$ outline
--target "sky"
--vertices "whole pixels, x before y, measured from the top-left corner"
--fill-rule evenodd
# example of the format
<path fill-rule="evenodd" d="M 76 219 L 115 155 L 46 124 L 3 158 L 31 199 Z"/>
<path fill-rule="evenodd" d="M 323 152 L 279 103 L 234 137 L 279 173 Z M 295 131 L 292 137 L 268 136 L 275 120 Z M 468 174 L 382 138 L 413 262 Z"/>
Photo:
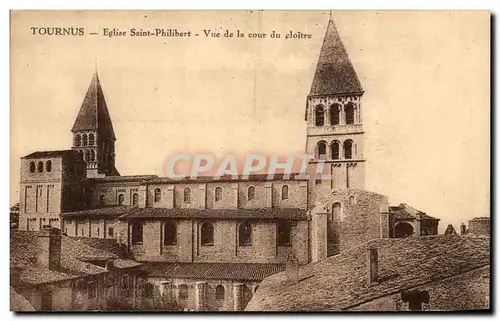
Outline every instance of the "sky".
<path fill-rule="evenodd" d="M 18 201 L 20 157 L 37 150 L 67 149 L 71 147 L 72 135 L 70 131 L 93 75 L 96 65 L 116 134 L 116 166 L 122 175 L 153 174 L 164 176 L 164 164 L 171 154 L 208 152 L 220 157 L 230 152 L 243 156 L 251 152 L 283 154 L 304 152 L 306 134 L 304 117 L 305 101 L 310 88 L 329 15 L 327 11 L 277 11 L 109 12 L 13 12 L 11 24 L 11 203 Z M 392 204 L 406 203 L 440 219 L 441 231 L 451 222 L 458 231 L 458 225 L 478 216 L 489 216 L 490 183 L 490 15 L 484 11 L 408 11 L 333 11 L 332 16 L 365 92 L 362 105 L 365 134 L 366 189 L 387 195 Z M 192 38 L 103 37 L 103 28 L 116 28 L 130 33 L 130 29 L 170 28 L 200 34 Z M 69 36 L 32 36 L 31 26 L 64 27 L 82 27 L 99 35 Z M 223 32 L 227 29 L 234 33 L 268 33 L 266 38 L 206 38 L 203 30 Z M 284 35 L 291 31 L 311 34 L 311 39 L 285 39 Z M 278 39 L 268 37 L 273 30 L 283 35 Z"/>

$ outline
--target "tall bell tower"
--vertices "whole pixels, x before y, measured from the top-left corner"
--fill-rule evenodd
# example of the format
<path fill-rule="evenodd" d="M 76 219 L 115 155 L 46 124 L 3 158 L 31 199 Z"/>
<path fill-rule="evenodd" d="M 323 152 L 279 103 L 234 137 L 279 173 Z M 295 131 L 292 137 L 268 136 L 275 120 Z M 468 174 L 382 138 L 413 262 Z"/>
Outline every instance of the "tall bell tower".
<path fill-rule="evenodd" d="M 364 92 L 331 16 L 327 28 L 310 92 L 307 98 L 305 118 L 307 125 L 306 153 L 314 155 L 314 159 L 310 163 L 312 168 L 324 166 L 322 170 L 316 169 L 311 175 L 315 177 L 313 184 L 317 187 L 339 190 L 352 189 L 364 189 L 365 163 L 363 152 L 364 133 L 362 119 L 362 97 Z"/>
<path fill-rule="evenodd" d="M 96 69 L 72 129 L 73 137 L 73 144 L 72 149 L 77 150 L 86 163 L 88 178 L 110 176 L 117 176 L 119 174 L 115 167 L 115 143 L 116 139 L 111 120 L 99 78 L 98 74 Z"/>

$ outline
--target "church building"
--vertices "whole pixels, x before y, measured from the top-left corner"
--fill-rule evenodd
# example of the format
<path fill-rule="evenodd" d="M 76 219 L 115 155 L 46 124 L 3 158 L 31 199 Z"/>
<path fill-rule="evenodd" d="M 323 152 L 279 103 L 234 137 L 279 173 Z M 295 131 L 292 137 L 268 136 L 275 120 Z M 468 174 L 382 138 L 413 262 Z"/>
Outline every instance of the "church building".
<path fill-rule="evenodd" d="M 364 190 L 365 170 L 362 87 L 335 25 L 330 17 L 305 110 L 307 133 L 305 151 L 315 157 L 310 163 L 310 179 L 293 176 L 289 179 L 280 174 L 269 180 L 266 175 L 254 175 L 247 179 L 201 177 L 195 180 L 175 180 L 155 175 L 121 176 L 115 166 L 115 133 L 97 71 L 94 75 L 72 129 L 73 145 L 71 149 L 55 151 L 36 151 L 21 158 L 20 203 L 20 230 L 35 231 L 55 226 L 68 237 L 114 239 L 125 247 L 130 258 L 142 263 L 155 290 L 152 299 L 174 300 L 180 307 L 192 310 L 243 310 L 263 279 L 284 270 L 292 264 L 301 265 L 327 258 L 366 241 L 378 238 L 414 237 L 437 234 L 438 220 L 405 204 L 389 206 L 388 197 Z M 323 166 L 322 174 L 315 174 L 317 166 Z"/>

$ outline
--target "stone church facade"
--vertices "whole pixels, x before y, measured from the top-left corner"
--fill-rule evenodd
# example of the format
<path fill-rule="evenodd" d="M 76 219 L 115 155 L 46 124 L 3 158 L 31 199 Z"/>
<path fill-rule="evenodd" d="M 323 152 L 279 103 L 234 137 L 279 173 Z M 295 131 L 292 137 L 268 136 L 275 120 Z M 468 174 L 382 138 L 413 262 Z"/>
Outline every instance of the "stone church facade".
<path fill-rule="evenodd" d="M 272 180 L 259 174 L 246 179 L 216 179 L 209 177 L 176 181 L 154 175 L 121 176 L 115 166 L 115 134 L 97 71 L 92 80 L 72 129 L 73 145 L 69 150 L 33 152 L 21 159 L 20 202 L 20 229 L 34 231 L 50 227 L 59 228 L 66 236 L 112 239 L 126 247 L 130 257 L 144 264 L 154 291 L 150 298 L 153 308 L 155 300 L 174 300 L 183 308 L 198 310 L 242 310 L 265 277 L 284 270 L 291 265 L 300 265 L 324 259 L 370 239 L 414 236 L 437 234 L 438 220 L 405 204 L 390 207 L 386 196 L 364 190 L 365 160 L 363 152 L 362 88 L 334 23 L 330 18 L 325 36 L 311 90 L 307 98 L 305 117 L 307 129 L 306 152 L 315 156 L 310 163 L 310 180 L 293 176 L 289 180 L 277 174 Z M 324 166 L 322 174 L 316 174 L 317 165 Z"/>

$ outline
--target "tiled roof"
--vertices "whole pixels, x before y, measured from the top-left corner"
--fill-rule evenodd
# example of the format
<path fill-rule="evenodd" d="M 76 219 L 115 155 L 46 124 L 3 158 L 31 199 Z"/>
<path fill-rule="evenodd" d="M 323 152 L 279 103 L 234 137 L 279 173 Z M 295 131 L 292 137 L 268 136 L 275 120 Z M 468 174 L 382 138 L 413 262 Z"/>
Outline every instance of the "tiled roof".
<path fill-rule="evenodd" d="M 236 209 L 232 210 L 228 209 L 189 209 L 175 208 L 171 209 L 163 208 L 138 208 L 130 212 L 119 217 L 124 219 L 147 218 L 196 218 L 239 219 L 280 219 L 303 220 L 307 219 L 307 213 L 305 209 L 293 208 L 273 208 L 251 209 Z"/>
<path fill-rule="evenodd" d="M 285 311 L 338 310 L 353 307 L 366 302 L 416 286 L 483 268 L 487 269 L 490 264 L 490 238 L 450 236 L 439 235 L 416 238 L 394 239 L 375 239 L 345 252 L 318 262 L 302 266 L 299 270 L 299 282 L 295 284 L 287 284 L 286 273 L 281 273 L 265 279 L 248 305 L 246 310 Z M 378 284 L 366 287 L 366 252 L 368 248 L 378 248 L 379 276 Z"/>
<path fill-rule="evenodd" d="M 179 278 L 198 279 L 215 279 L 220 280 L 227 279 L 236 280 L 259 281 L 269 276 L 285 270 L 285 264 L 279 264 L 225 263 L 150 263 L 145 266 L 149 275 L 155 277 Z"/>
<path fill-rule="evenodd" d="M 78 278 L 78 275 L 65 273 L 58 271 L 54 271 L 47 268 L 38 267 L 32 266 L 34 267 L 29 267 L 23 270 L 20 274 L 20 281 L 25 283 L 34 284 L 40 284 L 57 282 L 67 280 Z"/>
<path fill-rule="evenodd" d="M 114 131 L 105 99 L 97 72 L 95 72 L 91 82 L 72 129 L 73 132 L 79 131 L 103 129 L 113 138 L 115 138 Z"/>
<path fill-rule="evenodd" d="M 99 249 L 115 255 L 117 257 L 126 257 L 126 246 L 118 243 L 116 239 L 101 239 L 97 238 L 79 237 L 70 237 L 76 241 L 85 244 L 93 248 Z"/>
<path fill-rule="evenodd" d="M 363 90 L 344 46 L 341 40 L 340 36 L 332 19 L 330 19 L 328 25 L 321 50 L 319 57 L 315 74 L 309 95 L 324 95 L 347 94 L 363 93 Z"/>
<path fill-rule="evenodd" d="M 133 267 L 137 267 L 143 265 L 143 264 L 133 260 L 127 259 L 115 259 L 113 262 L 114 267 L 121 269 L 124 269 Z"/>
<path fill-rule="evenodd" d="M 11 247 L 10 258 L 11 267 L 16 267 L 21 268 L 20 277 L 20 281 L 32 284 L 36 284 L 49 283 L 72 279 L 91 274 L 99 274 L 108 271 L 104 268 L 91 263 L 92 261 L 114 259 L 116 268 L 127 268 L 142 265 L 134 261 L 118 258 L 123 254 L 122 250 L 113 245 L 107 240 L 96 241 L 91 239 L 86 239 L 74 238 L 66 236 L 61 236 L 61 255 L 60 268 L 56 271 L 43 267 L 37 265 L 37 254 L 39 250 L 38 240 L 37 239 L 40 232 L 12 230 L 10 243 Z M 98 247 L 103 245 L 103 249 Z"/>
<path fill-rule="evenodd" d="M 440 220 L 438 219 L 428 215 L 427 214 L 412 207 L 407 204 L 403 203 L 399 204 L 401 205 L 395 206 L 391 206 L 390 205 L 389 210 L 392 214 L 395 219 L 412 220 L 418 219 L 433 220 Z"/>
<path fill-rule="evenodd" d="M 78 155 L 77 151 L 73 150 L 51 150 L 47 151 L 37 151 L 27 155 L 22 158 L 42 158 L 57 157 L 62 157 L 70 155 L 68 156 L 78 157 Z"/>
<path fill-rule="evenodd" d="M 124 182 L 133 181 L 140 182 L 150 180 L 159 177 L 156 175 L 131 175 L 129 176 L 109 176 L 98 178 L 91 178 L 88 180 L 92 180 L 96 182 Z"/>
<path fill-rule="evenodd" d="M 89 216 L 96 217 L 100 217 L 104 216 L 109 217 L 115 217 L 129 212 L 136 208 L 135 206 L 104 206 L 102 207 L 93 208 L 79 211 L 61 213 L 61 217 L 85 217 Z"/>

